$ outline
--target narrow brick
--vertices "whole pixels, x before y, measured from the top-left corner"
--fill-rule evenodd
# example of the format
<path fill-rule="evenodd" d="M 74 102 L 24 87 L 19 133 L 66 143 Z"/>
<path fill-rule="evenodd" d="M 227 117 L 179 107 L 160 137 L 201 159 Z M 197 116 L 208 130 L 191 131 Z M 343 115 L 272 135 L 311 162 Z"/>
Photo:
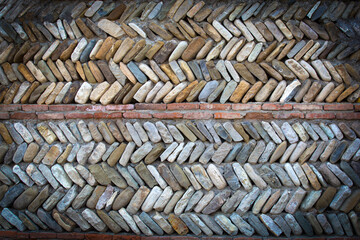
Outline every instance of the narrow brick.
<path fill-rule="evenodd" d="M 135 104 L 135 109 L 138 110 L 166 110 L 166 104 L 152 104 L 142 103 L 139 103 Z"/>
<path fill-rule="evenodd" d="M 197 103 L 170 103 L 172 104 L 167 104 L 167 109 L 170 110 L 194 110 L 199 109 L 199 104 Z"/>
<path fill-rule="evenodd" d="M 213 114 L 208 112 L 186 112 L 188 113 L 184 113 L 183 118 L 186 119 L 211 119 L 213 116 Z"/>
<path fill-rule="evenodd" d="M 94 114 L 94 118 L 99 119 L 113 119 L 122 118 L 122 112 L 113 112 L 109 113 L 103 112 L 95 112 Z"/>
<path fill-rule="evenodd" d="M 335 118 L 335 114 L 333 113 L 307 113 L 306 115 L 306 119 L 333 119 Z"/>
<path fill-rule="evenodd" d="M 9 113 L 7 112 L 0 112 L 0 119 L 9 119 L 10 117 Z"/>
<path fill-rule="evenodd" d="M 10 118 L 13 119 L 36 119 L 36 115 L 35 113 L 21 112 L 13 112 L 15 113 L 11 113 Z"/>
<path fill-rule="evenodd" d="M 359 120 L 360 118 L 360 113 L 356 112 L 347 112 L 345 113 L 336 113 L 336 118 L 339 119 L 354 120 Z M 333 112 L 332 114 L 334 114 Z"/>
<path fill-rule="evenodd" d="M 152 114 L 154 118 L 163 119 L 181 119 L 183 116 L 183 114 L 179 112 L 162 112 L 160 113 L 154 113 Z"/>
<path fill-rule="evenodd" d="M 63 104 L 65 105 L 49 105 L 48 108 L 49 106 L 49 111 L 59 111 L 57 112 L 66 111 L 74 111 L 76 109 L 76 105 L 67 105 Z"/>
<path fill-rule="evenodd" d="M 1 104 L 0 107 L 0 111 L 15 111 L 20 110 L 22 105 L 20 104 Z"/>
<path fill-rule="evenodd" d="M 214 113 L 214 118 L 217 119 L 239 119 L 243 118 L 245 114 L 241 113 L 227 112 L 216 112 L 218 113 Z"/>
<path fill-rule="evenodd" d="M 134 109 L 134 104 L 126 104 L 122 105 L 108 105 L 105 107 L 106 111 L 117 111 L 132 110 Z"/>
<path fill-rule="evenodd" d="M 322 105 L 314 104 L 293 104 L 293 110 L 308 111 L 323 110 Z"/>
<path fill-rule="evenodd" d="M 230 110 L 231 108 L 231 104 L 213 104 L 204 103 L 200 104 L 200 109 L 203 110 Z"/>
<path fill-rule="evenodd" d="M 232 109 L 235 110 L 239 111 L 250 110 L 261 110 L 261 105 L 259 104 L 253 104 L 249 103 L 251 104 L 232 104 Z"/>
<path fill-rule="evenodd" d="M 22 110 L 27 112 L 36 111 L 36 112 L 43 111 L 47 111 L 49 109 L 47 105 L 24 105 L 26 104 L 22 105 Z"/>
<path fill-rule="evenodd" d="M 80 105 L 82 106 L 78 106 L 77 105 L 76 110 L 81 111 L 95 111 L 93 112 L 101 111 L 105 111 L 105 106 L 101 105 Z"/>
<path fill-rule="evenodd" d="M 64 119 L 64 113 L 37 113 L 37 118 L 40 120 L 59 120 Z"/>
<path fill-rule="evenodd" d="M 130 112 L 129 112 L 124 112 L 123 114 L 123 118 L 136 119 L 143 119 L 152 118 L 151 114 L 147 113 Z"/>
<path fill-rule="evenodd" d="M 71 113 L 66 113 L 65 116 L 66 119 L 88 119 L 93 118 L 93 113 L 87 113 L 77 112 L 73 112 Z"/>
<path fill-rule="evenodd" d="M 292 113 L 286 112 L 276 112 L 274 113 L 273 114 L 274 118 L 277 119 L 291 119 L 304 118 L 305 116 L 305 114 L 303 113 L 296 113 L 290 112 Z"/>
<path fill-rule="evenodd" d="M 246 113 L 245 119 L 272 119 L 273 117 L 272 113 L 266 113 L 252 112 L 248 112 L 250 113 Z"/>
<path fill-rule="evenodd" d="M 338 104 L 325 104 L 324 106 L 324 110 L 327 111 L 342 111 L 353 110 L 353 107 L 354 105 L 350 103 L 342 103 Z"/>
<path fill-rule="evenodd" d="M 294 107 L 290 104 L 284 104 L 268 103 L 264 103 L 262 106 L 262 110 L 279 111 L 279 110 L 283 111 L 288 110 L 292 110 L 293 108 Z"/>

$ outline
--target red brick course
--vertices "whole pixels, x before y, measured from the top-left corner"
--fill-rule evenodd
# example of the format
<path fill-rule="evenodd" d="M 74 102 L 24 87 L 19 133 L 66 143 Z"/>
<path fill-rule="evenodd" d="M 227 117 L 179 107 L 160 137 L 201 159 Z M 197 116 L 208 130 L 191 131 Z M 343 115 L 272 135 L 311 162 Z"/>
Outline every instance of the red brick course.
<path fill-rule="evenodd" d="M 252 103 L 245 104 L 193 103 L 150 104 L 139 103 L 137 104 L 115 105 L 93 105 L 89 104 L 81 105 L 71 104 L 49 105 L 26 104 L 0 105 L 0 120 L 11 119 L 36 119 L 43 120 L 60 119 L 117 118 L 127 118 L 132 119 L 141 118 L 148 119 L 152 118 L 165 119 L 229 119 L 299 119 L 303 118 L 308 119 L 338 119 L 351 120 L 360 119 L 360 104 L 341 103 L 317 104 L 310 104 L 288 103 L 284 104 L 276 103 L 266 103 L 262 104 Z"/>

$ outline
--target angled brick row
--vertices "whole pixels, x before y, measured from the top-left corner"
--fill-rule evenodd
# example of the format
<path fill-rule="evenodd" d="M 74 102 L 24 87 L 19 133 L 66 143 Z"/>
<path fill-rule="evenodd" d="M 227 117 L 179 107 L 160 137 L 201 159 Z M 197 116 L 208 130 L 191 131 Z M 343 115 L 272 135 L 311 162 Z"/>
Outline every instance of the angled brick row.
<path fill-rule="evenodd" d="M 271 234 L 277 236 L 284 234 L 285 236 L 305 234 L 309 236 L 325 234 L 331 234 L 352 236 L 359 234 L 359 223 L 355 212 L 349 210 L 349 206 L 353 206 L 351 200 L 358 198 L 359 192 L 353 194 L 346 200 L 340 195 L 342 190 L 337 193 L 332 201 L 327 199 L 325 193 L 321 196 L 315 192 L 310 195 L 317 195 L 317 202 L 308 197 L 301 203 L 303 197 L 301 188 L 297 189 L 292 195 L 285 191 L 280 198 L 280 190 L 276 192 L 270 197 L 271 189 L 260 194 L 257 188 L 247 194 L 236 192 L 232 197 L 218 194 L 206 203 L 197 203 L 200 199 L 207 198 L 209 194 L 203 195 L 190 189 L 185 192 L 176 192 L 165 208 L 165 210 L 176 208 L 177 214 L 166 214 L 157 212 L 148 214 L 145 210 L 137 214 L 139 209 L 154 203 L 140 197 L 139 191 L 147 191 L 143 189 L 139 189 L 131 200 L 127 208 L 122 207 L 118 210 L 103 211 L 98 205 L 106 205 L 103 201 L 107 199 L 112 190 L 108 186 L 98 199 L 97 210 L 87 207 L 80 210 L 70 207 L 74 190 L 66 193 L 60 190 L 53 194 L 44 204 L 44 208 L 16 211 L 15 213 L 6 207 L 2 209 L 0 223 L 5 229 L 9 229 L 13 226 L 21 231 L 30 230 L 49 229 L 56 232 L 73 231 L 75 227 L 79 226 L 83 232 L 93 228 L 97 231 L 102 232 L 109 230 L 115 233 L 132 231 L 137 234 L 154 235 L 170 234 L 174 232 L 183 235 L 191 232 L 196 235 L 205 234 L 210 236 L 214 234 L 222 235 L 224 234 L 235 235 L 239 233 L 249 236 L 256 234 L 266 237 Z M 330 203 L 331 208 L 339 207 L 344 213 L 303 213 L 295 210 L 299 208 L 304 210 L 308 207 L 322 208 Z M 203 214 L 196 210 L 200 204 L 203 212 L 211 212 L 219 208 L 231 209 L 226 214 L 220 213 L 211 216 Z M 85 205 L 89 205 L 94 201 L 93 194 Z M 252 208 L 252 213 L 244 214 L 243 210 Z M 285 210 L 289 213 L 277 214 L 278 209 Z M 196 209 L 194 213 L 188 211 L 188 207 Z M 27 204 L 17 202 L 16 205 L 23 206 Z M 79 203 L 79 199 L 75 199 L 72 203 Z M 186 209 L 186 213 L 181 213 Z"/>
<path fill-rule="evenodd" d="M 261 34 L 268 36 L 272 33 L 275 37 L 292 39 L 294 36 L 301 39 L 303 35 L 317 39 L 318 34 L 325 39 L 329 38 L 325 30 L 326 29 L 333 40 L 337 41 L 338 32 L 342 31 L 349 37 L 354 37 L 358 29 L 356 24 L 353 29 L 344 28 L 348 20 L 359 17 L 359 5 L 355 2 L 344 2 L 306 3 L 301 5 L 298 1 L 291 5 L 281 4 L 275 1 L 267 6 L 265 1 L 252 4 L 245 3 L 233 4 L 221 4 L 211 11 L 212 4 L 207 4 L 203 1 L 195 4 L 194 1 L 185 1 L 179 0 L 165 5 L 161 2 L 141 3 L 138 7 L 136 3 L 120 4 L 96 1 L 91 5 L 81 2 L 70 2 L 66 8 L 64 4 L 54 4 L 40 10 L 32 6 L 25 8 L 19 3 L 14 6 L 11 4 L 3 5 L 1 13 L 5 20 L 1 22 L 2 32 L 1 36 L 8 41 L 30 40 L 35 41 L 51 41 L 55 39 L 78 38 L 84 35 L 88 38 L 98 37 L 103 38 L 108 34 L 118 38 L 127 35 L 134 37 L 138 35 L 151 38 L 156 34 L 167 40 L 174 36 L 183 40 L 190 40 L 197 35 L 204 36 L 210 35 L 216 42 L 224 38 L 228 41 L 232 35 L 237 35 L 240 31 L 249 33 L 248 29 L 256 30 L 255 37 L 265 40 Z M 21 24 L 13 21 L 17 18 L 38 18 L 45 23 L 36 25 L 33 21 L 28 22 L 22 21 Z M 253 17 L 262 20 L 267 20 L 266 24 L 255 24 L 251 21 Z M 162 28 L 156 24 L 155 19 L 168 22 L 165 25 L 166 29 Z M 319 26 L 314 21 L 326 22 L 325 27 Z M 49 11 L 57 13 L 49 16 Z M 138 23 L 134 23 L 133 19 L 138 19 Z M 125 22 L 130 22 L 128 26 Z M 220 23 L 224 21 L 224 26 Z"/>
<path fill-rule="evenodd" d="M 297 79 L 290 81 L 283 80 L 279 82 L 272 78 L 264 83 L 261 81 L 254 81 L 254 85 L 244 80 L 238 82 L 231 80 L 228 82 L 224 80 L 196 80 L 192 82 L 184 81 L 176 85 L 169 81 L 165 83 L 161 81 L 155 83 L 149 80 L 143 84 L 138 82 L 134 84 L 126 83 L 123 87 L 117 80 L 111 84 L 106 81 L 99 84 L 91 84 L 87 82 L 82 83 L 78 81 L 63 83 L 65 82 L 51 83 L 49 82 L 41 84 L 37 81 L 32 83 L 26 82 L 14 82 L 9 87 L 3 86 L 0 90 L 0 101 L 5 104 L 30 103 L 44 104 L 48 105 L 55 104 L 64 104 L 75 103 L 79 104 L 94 103 L 101 103 L 101 105 L 139 103 L 206 102 L 211 103 L 216 102 L 225 103 L 229 102 L 236 103 L 261 102 L 276 102 L 285 103 L 293 101 L 307 103 L 313 102 L 318 103 L 348 102 L 353 103 L 358 102 L 360 94 L 359 84 L 347 85 L 343 83 L 339 84 L 334 82 L 324 83 L 320 81 L 308 79 L 302 82 Z"/>
<path fill-rule="evenodd" d="M 342 184 L 346 185 L 347 189 L 360 186 L 359 169 L 359 164 L 355 162 L 349 163 L 342 161 L 339 165 L 330 163 L 319 163 L 307 164 L 291 163 L 279 164 L 275 163 L 259 165 L 232 163 L 225 163 L 216 165 L 212 163 L 204 165 L 200 164 L 182 165 L 175 163 L 157 163 L 146 165 L 142 162 L 132 164 L 126 167 L 113 163 L 86 164 L 66 163 L 61 165 L 54 163 L 50 166 L 48 162 L 40 163 L 24 163 L 12 166 L 2 165 L 0 171 L 1 176 L 0 180 L 4 185 L 1 191 L 6 191 L 8 186 L 21 182 L 29 187 L 43 186 L 49 183 L 54 190 L 61 186 L 69 190 L 74 184 L 82 188 L 87 184 L 94 186 L 98 184 L 104 186 L 113 184 L 118 188 L 124 189 L 129 186 L 134 189 L 145 186 L 159 190 L 159 185 L 162 189 L 169 188 L 175 191 L 191 188 L 198 190 L 203 189 L 208 191 L 216 189 L 220 190 L 230 187 L 233 191 L 243 188 L 248 192 L 254 187 L 264 190 L 268 187 L 276 189 L 285 187 L 289 190 L 300 186 L 308 191 L 312 189 L 320 190 L 329 186 L 338 187 Z"/>

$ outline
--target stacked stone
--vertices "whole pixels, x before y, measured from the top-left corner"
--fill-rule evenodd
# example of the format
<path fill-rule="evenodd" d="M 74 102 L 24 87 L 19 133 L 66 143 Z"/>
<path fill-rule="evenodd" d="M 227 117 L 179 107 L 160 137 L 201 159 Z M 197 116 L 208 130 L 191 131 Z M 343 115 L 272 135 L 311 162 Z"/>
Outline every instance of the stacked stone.
<path fill-rule="evenodd" d="M 152 235 L 189 234 L 200 236 L 208 235 L 282 236 L 315 235 L 360 236 L 360 121 L 298 120 L 218 120 L 188 121 L 180 119 L 158 120 L 150 119 L 124 120 L 120 119 L 32 120 L 9 120 L 0 122 L 0 230 L 16 229 L 22 232 L 46 230 L 56 232 L 104 232 Z M 141 2 L 131 1 L 51 1 L 33 2 L 0 0 L 0 101 L 10 109 L 12 104 L 38 104 L 63 104 L 76 104 L 75 109 L 85 103 L 116 104 L 144 103 L 144 110 L 147 103 L 219 102 L 224 103 L 272 102 L 318 103 L 348 102 L 356 112 L 360 96 L 358 63 L 360 59 L 359 34 L 360 3 L 353 1 L 293 1 L 286 3 L 277 1 L 215 2 L 181 0 Z"/>
<path fill-rule="evenodd" d="M 21 231 L 28 230 L 50 229 L 57 232 L 72 231 L 78 226 L 83 232 L 93 229 L 103 232 L 108 229 L 113 232 L 131 231 L 137 234 L 154 235 L 171 234 L 174 230 L 179 234 L 191 233 L 198 235 L 227 234 L 231 235 L 242 234 L 250 236 L 256 233 L 262 236 L 298 235 L 303 233 L 309 235 L 331 234 L 352 236 L 358 233 L 359 225 L 355 212 L 359 211 L 360 187 L 360 135 L 358 122 L 348 124 L 343 122 L 319 123 L 307 121 L 299 122 L 250 121 L 222 122 L 160 121 L 156 122 L 88 121 L 66 121 L 0 123 L 2 140 L 0 157 L 3 164 L 0 168 L 2 217 L 0 223 L 6 230 L 12 225 Z"/>
<path fill-rule="evenodd" d="M 25 8 L 21 1 L 14 3 L 6 1 L 0 15 L 5 19 L 0 21 L 2 51 L 0 55 L 0 101 L 4 103 L 29 103 L 46 104 L 99 102 L 104 105 L 135 102 L 156 103 L 182 102 L 186 101 L 246 103 L 250 101 L 288 102 L 293 100 L 297 102 L 356 102 L 360 97 L 358 63 L 360 56 L 359 44 L 356 39 L 360 33 L 357 20 L 360 16 L 359 4 L 355 2 L 313 3 L 281 5 L 276 0 L 267 6 L 263 2 L 214 5 L 210 3 L 179 0 L 165 5 L 161 2 L 142 3 L 138 6 L 134 3 L 121 3 L 97 1 L 89 3 L 73 1 L 67 3 L 54 1 L 46 7 L 39 9 L 34 6 Z"/>

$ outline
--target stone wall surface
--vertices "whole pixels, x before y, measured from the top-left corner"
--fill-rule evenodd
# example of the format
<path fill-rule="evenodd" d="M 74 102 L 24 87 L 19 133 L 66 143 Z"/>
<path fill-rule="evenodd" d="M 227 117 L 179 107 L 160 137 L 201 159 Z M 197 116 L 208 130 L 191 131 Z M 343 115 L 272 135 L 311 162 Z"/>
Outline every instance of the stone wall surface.
<path fill-rule="evenodd" d="M 273 237 L 327 239 L 357 239 L 360 235 L 360 27 L 360 1 L 232 1 L 166 0 L 142 1 L 100 1 L 0 0 L 0 239 L 26 238 L 71 239 L 140 239 L 148 237 L 170 239 L 257 239 Z"/>

